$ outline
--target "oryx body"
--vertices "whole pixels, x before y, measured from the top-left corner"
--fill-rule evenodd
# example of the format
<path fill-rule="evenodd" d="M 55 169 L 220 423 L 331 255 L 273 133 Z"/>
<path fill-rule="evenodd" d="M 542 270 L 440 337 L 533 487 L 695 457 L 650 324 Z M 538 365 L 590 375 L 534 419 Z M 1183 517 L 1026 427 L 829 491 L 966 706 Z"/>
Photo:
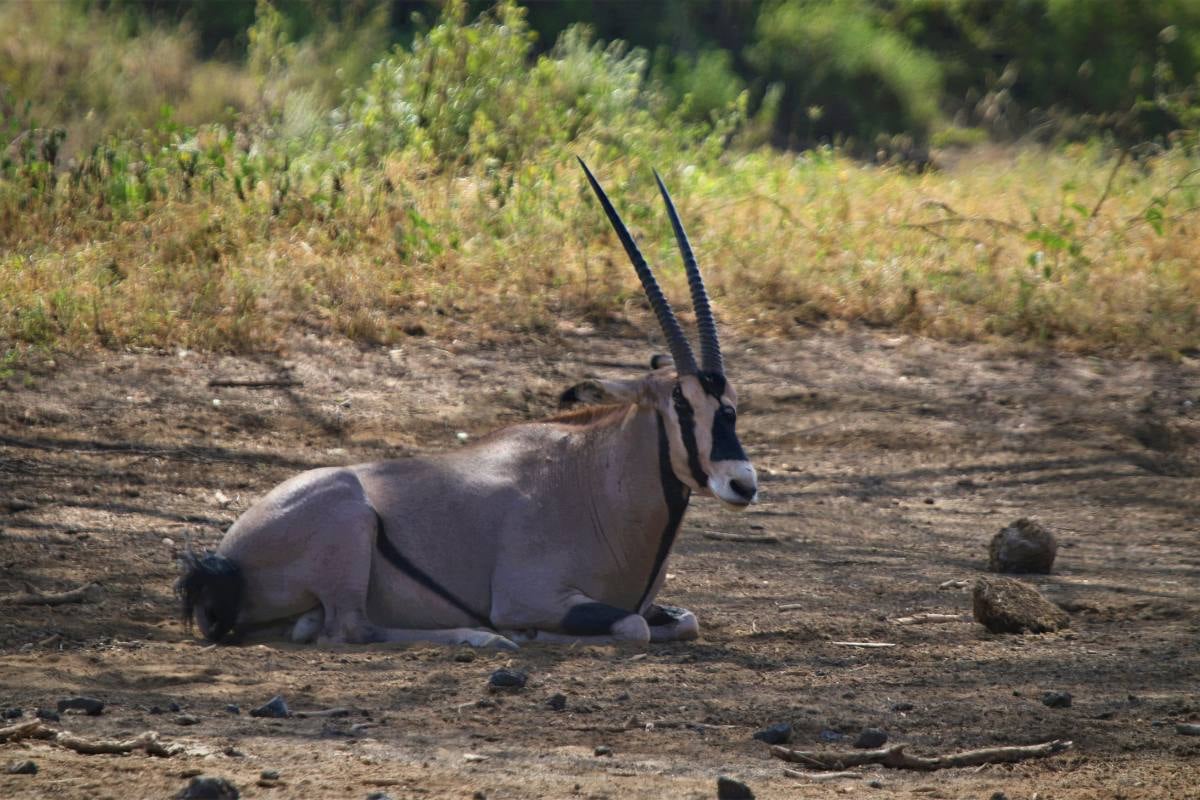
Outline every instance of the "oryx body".
<path fill-rule="evenodd" d="M 574 387 L 563 397 L 603 403 L 547 419 L 507 427 L 469 446 L 446 454 L 308 471 L 276 487 L 235 522 L 213 554 L 189 557 L 178 585 L 188 621 L 194 616 L 210 639 L 286 622 L 295 641 L 425 641 L 510 646 L 513 640 L 664 640 L 696 637 L 699 626 L 690 611 L 654 605 L 674 538 L 692 491 L 715 496 L 734 508 L 746 507 L 757 494 L 756 476 L 734 433 L 736 395 L 725 380 L 715 329 L 700 276 L 666 190 L 660 185 L 687 264 L 700 329 L 704 369 L 698 367 L 679 325 L 617 214 L 590 173 L 586 173 L 632 259 L 671 346 L 674 364 L 632 381 L 594 381 Z"/>

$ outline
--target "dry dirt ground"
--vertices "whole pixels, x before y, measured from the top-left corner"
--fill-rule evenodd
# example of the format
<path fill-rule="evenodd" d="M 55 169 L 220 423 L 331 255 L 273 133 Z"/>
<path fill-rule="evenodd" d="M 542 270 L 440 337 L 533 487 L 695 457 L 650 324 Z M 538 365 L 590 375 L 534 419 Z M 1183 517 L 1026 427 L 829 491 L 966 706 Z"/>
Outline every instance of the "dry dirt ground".
<path fill-rule="evenodd" d="M 700 641 L 647 648 L 526 646 L 517 654 L 420 647 L 204 646 L 178 624 L 171 587 L 182 542 L 209 547 L 256 497 L 297 470 L 459 446 L 458 436 L 550 413 L 560 389 L 588 375 L 627 376 L 642 368 L 650 351 L 644 341 L 575 331 L 500 348 L 414 339 L 389 352 L 304 337 L 269 357 L 228 357 L 181 353 L 109 353 L 67 362 L 0 393 L 0 595 L 101 584 L 97 602 L 50 607 L 0 605 L 0 707 L 32 710 L 82 692 L 107 703 L 103 716 L 65 715 L 60 726 L 87 737 L 118 737 L 154 730 L 189 749 L 176 757 L 81 755 L 40 742 L 0 744 L 0 765 L 32 758 L 37 775 L 0 775 L 0 798 L 167 798 L 198 772 L 227 777 L 249 798 L 481 797 L 714 797 L 719 773 L 745 780 L 760 798 L 851 796 L 891 798 L 1200 798 L 1200 738 L 1178 734 L 1174 725 L 1200 717 L 1200 364 L 1010 354 L 852 329 L 768 342 L 731 339 L 726 359 L 741 396 L 742 441 L 760 469 L 763 502 L 740 516 L 694 499 L 672 560 L 663 599 L 696 610 L 703 628 Z M 1075 748 L 1042 761 L 926 773 L 864 768 L 860 779 L 817 783 L 788 776 L 751 733 L 776 721 L 795 725 L 793 747 L 850 747 L 823 741 L 873 725 L 920 754 L 1067 738 Z M 1029 581 L 1070 612 L 1070 631 L 1036 636 L 991 635 L 970 619 L 970 589 L 940 586 L 984 575 L 989 538 L 1021 516 L 1034 516 L 1057 533 L 1061 546 L 1054 574 Z M 258 719 L 245 712 L 277 693 L 294 709 L 353 708 L 348 718 Z M 502 665 L 528 671 L 529 686 L 515 695 L 488 695 L 486 677 Z M 301 381 L 291 388 L 209 388 L 210 378 Z M 901 626 L 892 620 L 918 611 L 966 615 L 961 622 Z M 775 545 L 711 540 L 704 531 L 775 534 Z M 1073 693 L 1071 708 L 1048 708 L 1040 700 L 1047 689 Z M 849 648 L 843 641 L 888 642 L 891 648 Z M 546 705 L 555 692 L 566 695 L 565 711 Z M 260 786 L 260 772 L 272 769 L 279 782 Z"/>

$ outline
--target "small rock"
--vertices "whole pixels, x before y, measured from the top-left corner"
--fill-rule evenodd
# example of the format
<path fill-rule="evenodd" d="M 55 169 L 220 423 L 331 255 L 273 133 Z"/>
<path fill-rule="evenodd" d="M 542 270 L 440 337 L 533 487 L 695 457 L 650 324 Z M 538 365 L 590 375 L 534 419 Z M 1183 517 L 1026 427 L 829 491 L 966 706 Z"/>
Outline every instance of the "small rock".
<path fill-rule="evenodd" d="M 2 715 L 4 719 L 16 719 L 22 717 L 24 713 L 22 708 L 17 707 L 13 707 L 4 710 Z"/>
<path fill-rule="evenodd" d="M 290 717 L 290 712 L 284 698 L 280 695 L 276 695 L 260 707 L 253 709 L 248 713 L 253 717 L 282 718 Z"/>
<path fill-rule="evenodd" d="M 504 669 L 498 669 L 491 674 L 488 681 L 488 689 L 494 691 L 513 691 L 521 689 L 526 685 L 528 678 L 527 674 L 519 671 Z"/>
<path fill-rule="evenodd" d="M 182 708 L 179 703 L 175 702 L 168 703 L 168 710 L 173 713 L 177 713 L 182 711 Z"/>
<path fill-rule="evenodd" d="M 560 693 L 556 693 L 547 700 L 547 706 L 554 711 L 559 712 L 565 710 L 567 703 L 567 698 L 565 694 Z"/>
<path fill-rule="evenodd" d="M 59 722 L 61 718 L 59 713 L 52 709 L 42 708 L 38 708 L 35 713 L 37 718 L 47 721 Z"/>
<path fill-rule="evenodd" d="M 263 769 L 260 774 L 260 779 L 268 781 L 278 781 L 280 778 L 280 774 L 278 770 L 270 769 Z"/>
<path fill-rule="evenodd" d="M 98 699 L 82 696 L 77 696 L 58 701 L 57 705 L 57 709 L 59 713 L 70 710 L 74 710 L 81 711 L 90 716 L 97 716 L 101 714 L 104 708 L 104 703 Z"/>
<path fill-rule="evenodd" d="M 832 743 L 840 742 L 847 738 L 845 734 L 829 729 L 825 729 L 819 732 L 818 737 L 821 742 Z"/>
<path fill-rule="evenodd" d="M 991 796 L 990 800 L 1008 800 L 1007 796 L 1004 792 L 1000 791 L 995 791 Z"/>
<path fill-rule="evenodd" d="M 453 656 L 453 661 L 461 663 L 469 663 L 475 661 L 477 657 L 475 650 L 471 648 L 464 648 L 455 652 Z"/>
<path fill-rule="evenodd" d="M 611 746 L 601 745 L 594 748 L 594 755 L 598 757 L 604 756 L 611 757 L 613 753 Z"/>
<path fill-rule="evenodd" d="M 191 779 L 190 784 L 174 796 L 176 800 L 237 800 L 240 796 L 238 789 L 230 782 L 222 778 L 206 776 L 199 776 Z"/>
<path fill-rule="evenodd" d="M 989 571 L 1005 573 L 1050 573 L 1057 551 L 1057 543 L 1053 534 L 1043 526 L 1033 520 L 1021 518 L 999 531 L 992 539 L 989 546 Z"/>
<path fill-rule="evenodd" d="M 1177 734 L 1188 736 L 1200 736 L 1200 724 L 1194 723 L 1177 723 L 1175 728 Z"/>
<path fill-rule="evenodd" d="M 228 713 L 238 715 L 236 714 L 240 714 L 240 707 L 235 704 L 227 704 L 224 709 Z"/>
<path fill-rule="evenodd" d="M 854 748 L 865 749 L 873 749 L 881 747 L 888 741 L 888 734 L 883 730 L 872 728 L 866 728 L 861 731 L 853 744 Z"/>
<path fill-rule="evenodd" d="M 5 770 L 7 774 L 18 775 L 32 775 L 38 773 L 38 766 L 31 760 L 10 763 Z"/>
<path fill-rule="evenodd" d="M 366 800 L 393 800 L 393 798 L 387 793 L 383 791 L 375 791 L 368 794 Z"/>
<path fill-rule="evenodd" d="M 1072 704 L 1072 697 L 1071 693 L 1064 691 L 1046 691 L 1042 697 L 1042 703 L 1048 707 L 1053 708 L 1069 708 Z"/>
<path fill-rule="evenodd" d="M 188 726 L 200 724 L 200 719 L 196 716 L 191 714 L 180 714 L 174 718 L 175 725 Z"/>
<path fill-rule="evenodd" d="M 160 706 L 153 705 L 148 709 L 148 713 L 152 715 L 159 715 L 165 712 Z"/>
<path fill-rule="evenodd" d="M 1070 626 L 1069 616 L 1060 608 L 1042 597 L 1034 588 L 1012 578 L 981 578 L 976 581 L 973 591 L 973 604 L 974 618 L 993 633 L 1041 633 L 1055 631 Z"/>
<path fill-rule="evenodd" d="M 876 779 L 868 781 L 867 786 L 871 788 L 879 789 L 883 788 L 883 782 Z"/>
<path fill-rule="evenodd" d="M 472 795 L 472 800 L 487 800 L 487 794 L 481 790 L 476 790 Z"/>
<path fill-rule="evenodd" d="M 893 712 L 905 712 L 912 711 L 916 706 L 910 702 L 897 702 L 890 707 Z"/>
<path fill-rule="evenodd" d="M 754 800 L 755 795 L 745 783 L 726 776 L 719 776 L 717 780 L 717 794 L 718 800 Z"/>
<path fill-rule="evenodd" d="M 762 741 L 770 745 L 780 745 L 789 742 L 793 734 L 793 728 L 791 724 L 786 722 L 780 722 L 772 725 L 753 734 L 752 738 L 756 740 Z"/>

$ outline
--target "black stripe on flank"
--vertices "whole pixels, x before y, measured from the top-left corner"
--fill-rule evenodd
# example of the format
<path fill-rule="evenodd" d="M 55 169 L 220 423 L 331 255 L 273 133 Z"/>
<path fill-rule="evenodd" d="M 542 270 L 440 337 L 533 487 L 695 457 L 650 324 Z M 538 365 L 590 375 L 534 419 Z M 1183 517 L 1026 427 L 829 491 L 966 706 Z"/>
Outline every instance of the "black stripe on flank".
<path fill-rule="evenodd" d="M 380 553 L 395 568 L 413 580 L 474 620 L 483 627 L 494 630 L 490 620 L 472 609 L 464 602 L 397 550 L 387 536 L 383 519 L 376 513 L 379 527 L 376 538 L 376 546 Z"/>
<path fill-rule="evenodd" d="M 673 405 L 679 422 L 680 432 L 687 455 L 689 468 L 692 478 L 698 487 L 706 487 L 708 478 L 701 465 L 695 433 L 695 413 L 693 407 L 683 394 L 681 387 L 677 383 L 672 392 Z M 660 427 L 662 421 L 660 416 Z"/>
<path fill-rule="evenodd" d="M 661 414 L 657 414 L 657 424 L 660 478 L 668 513 L 668 519 L 663 531 L 655 561 L 643 594 L 635 607 L 635 611 L 644 605 L 666 561 L 690 499 L 690 489 L 677 478 L 671 465 L 669 443 L 664 420 Z"/>

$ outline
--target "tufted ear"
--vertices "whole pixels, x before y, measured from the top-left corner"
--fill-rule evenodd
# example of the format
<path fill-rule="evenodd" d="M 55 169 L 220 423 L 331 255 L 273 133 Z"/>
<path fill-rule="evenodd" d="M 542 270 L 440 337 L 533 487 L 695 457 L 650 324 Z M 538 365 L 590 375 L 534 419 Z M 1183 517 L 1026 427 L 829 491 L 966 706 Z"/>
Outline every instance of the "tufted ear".
<path fill-rule="evenodd" d="M 657 370 L 666 367 L 674 367 L 674 360 L 670 355 L 664 354 L 654 354 L 650 360 L 650 366 L 651 370 Z"/>
<path fill-rule="evenodd" d="M 637 403 L 642 395 L 643 379 L 633 380 L 587 380 L 569 387 L 560 396 L 559 404 L 561 408 L 579 404 L 592 405 Z"/>

